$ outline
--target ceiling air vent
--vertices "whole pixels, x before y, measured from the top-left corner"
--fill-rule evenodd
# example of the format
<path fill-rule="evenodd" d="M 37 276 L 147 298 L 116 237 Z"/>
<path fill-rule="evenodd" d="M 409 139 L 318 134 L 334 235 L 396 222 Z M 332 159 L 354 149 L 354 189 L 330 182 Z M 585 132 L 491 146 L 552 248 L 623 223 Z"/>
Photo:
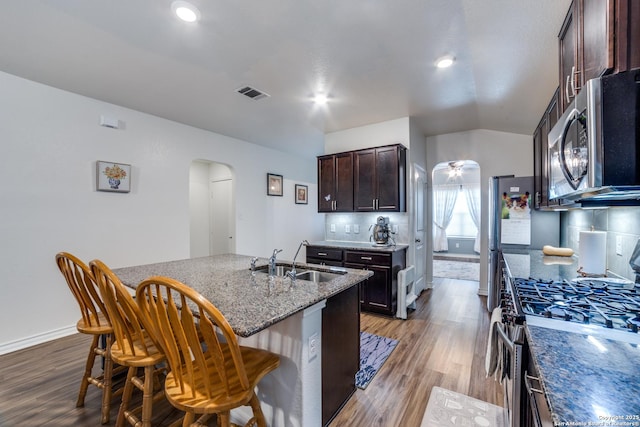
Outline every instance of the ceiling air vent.
<path fill-rule="evenodd" d="M 240 88 L 236 90 L 237 92 L 254 100 L 259 100 L 271 96 L 266 93 L 258 90 L 249 86 L 245 86 Z"/>

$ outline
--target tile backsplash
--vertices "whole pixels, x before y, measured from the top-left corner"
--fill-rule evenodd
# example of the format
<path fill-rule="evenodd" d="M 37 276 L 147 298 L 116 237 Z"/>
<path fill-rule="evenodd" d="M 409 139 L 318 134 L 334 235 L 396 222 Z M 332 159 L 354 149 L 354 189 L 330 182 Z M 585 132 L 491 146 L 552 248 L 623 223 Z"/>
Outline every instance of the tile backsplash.
<path fill-rule="evenodd" d="M 563 247 L 570 247 L 579 255 L 579 232 L 593 229 L 599 231 L 607 231 L 606 251 L 607 269 L 611 272 L 631 280 L 635 280 L 635 275 L 628 263 L 631 255 L 640 237 L 640 207 L 611 207 L 607 209 L 589 209 L 573 210 L 561 213 L 561 231 L 560 242 Z"/>
<path fill-rule="evenodd" d="M 365 242 L 369 242 L 372 235 L 373 227 L 376 223 L 377 218 L 380 216 L 388 217 L 391 230 L 394 231 L 397 227 L 397 232 L 392 235 L 392 239 L 398 244 L 407 244 L 409 240 L 409 217 L 407 213 L 398 213 L 390 212 L 388 213 L 376 212 L 374 213 L 330 213 L 325 215 L 325 240 L 334 241 Z"/>

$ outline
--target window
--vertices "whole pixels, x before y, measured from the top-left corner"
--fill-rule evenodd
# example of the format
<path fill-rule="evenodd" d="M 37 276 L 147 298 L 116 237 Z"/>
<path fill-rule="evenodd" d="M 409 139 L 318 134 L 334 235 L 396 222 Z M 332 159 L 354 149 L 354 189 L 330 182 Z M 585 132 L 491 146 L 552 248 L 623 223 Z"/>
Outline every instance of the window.
<path fill-rule="evenodd" d="M 478 231 L 471 217 L 467 203 L 467 197 L 466 197 L 462 186 L 460 186 L 460 191 L 456 200 L 451 220 L 446 230 L 447 237 L 464 237 L 475 238 Z"/>

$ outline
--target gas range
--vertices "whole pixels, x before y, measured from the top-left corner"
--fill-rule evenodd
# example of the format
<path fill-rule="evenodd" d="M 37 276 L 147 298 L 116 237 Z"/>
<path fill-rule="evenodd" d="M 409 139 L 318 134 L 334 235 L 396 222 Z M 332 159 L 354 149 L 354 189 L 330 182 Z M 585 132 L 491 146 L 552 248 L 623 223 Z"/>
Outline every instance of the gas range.
<path fill-rule="evenodd" d="M 629 281 L 603 278 L 580 278 L 569 281 L 549 281 L 537 279 L 514 278 L 512 283 L 514 293 L 513 298 L 518 314 L 526 316 L 527 324 L 534 324 L 556 325 L 552 323 L 537 320 L 534 318 L 544 318 L 556 321 L 576 323 L 582 325 L 595 326 L 617 331 L 631 332 L 637 334 L 640 327 L 640 285 Z"/>

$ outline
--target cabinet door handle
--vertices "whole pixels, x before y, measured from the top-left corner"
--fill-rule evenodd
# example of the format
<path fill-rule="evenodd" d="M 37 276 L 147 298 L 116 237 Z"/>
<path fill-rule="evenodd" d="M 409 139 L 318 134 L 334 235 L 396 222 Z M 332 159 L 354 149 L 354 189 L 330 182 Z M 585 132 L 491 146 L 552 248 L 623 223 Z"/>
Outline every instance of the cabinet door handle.
<path fill-rule="evenodd" d="M 577 77 L 583 72 L 579 70 L 576 70 L 574 65 L 574 67 L 572 67 L 572 72 L 571 85 L 572 89 L 573 97 L 575 97 L 577 93 L 581 88 L 581 86 L 577 81 Z"/>
<path fill-rule="evenodd" d="M 569 86 L 570 84 L 570 76 L 568 75 L 566 80 L 565 89 L 565 98 L 568 105 L 570 102 Z"/>
<path fill-rule="evenodd" d="M 320 252 L 319 251 L 317 255 L 320 256 L 327 256 L 327 253 Z"/>
<path fill-rule="evenodd" d="M 361 256 L 362 261 L 363 260 L 367 260 L 371 261 L 372 259 L 372 257 L 369 257 Z"/>

